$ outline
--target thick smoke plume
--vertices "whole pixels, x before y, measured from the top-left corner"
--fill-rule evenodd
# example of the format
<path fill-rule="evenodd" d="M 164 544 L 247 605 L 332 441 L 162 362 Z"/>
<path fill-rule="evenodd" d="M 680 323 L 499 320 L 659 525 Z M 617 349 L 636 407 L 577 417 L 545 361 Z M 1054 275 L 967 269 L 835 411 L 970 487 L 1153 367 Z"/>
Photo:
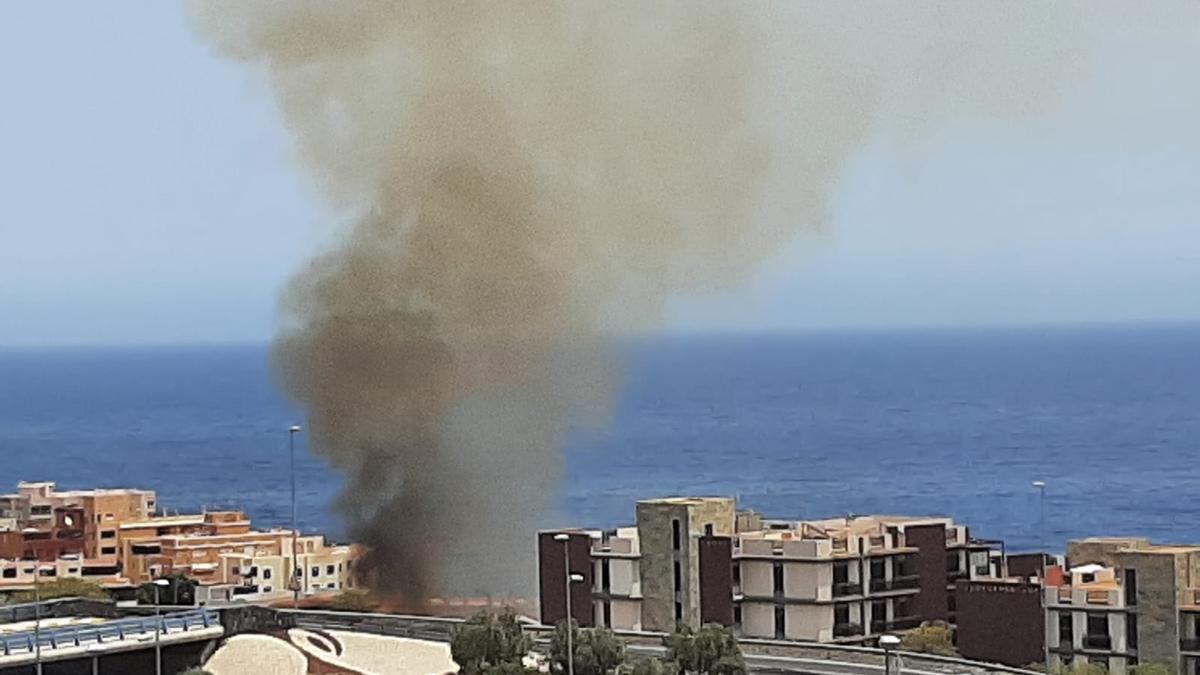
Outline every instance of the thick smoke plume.
<path fill-rule="evenodd" d="M 195 26 L 221 54 L 265 66 L 302 162 L 351 225 L 339 244 L 300 272 L 284 299 L 284 325 L 275 349 L 286 392 L 307 408 L 313 446 L 349 478 L 340 504 L 355 540 L 370 547 L 375 585 L 416 602 L 439 593 L 528 591 L 534 524 L 558 495 L 563 437 L 570 425 L 604 410 L 616 379 L 604 335 L 652 326 L 670 293 L 735 281 L 801 229 L 821 227 L 844 166 L 885 115 L 900 140 L 916 139 L 951 115 L 998 112 L 1021 115 L 1035 111 L 1082 71 L 1090 4 L 963 2 L 886 3 L 536 2 L 238 1 L 196 5 Z"/>

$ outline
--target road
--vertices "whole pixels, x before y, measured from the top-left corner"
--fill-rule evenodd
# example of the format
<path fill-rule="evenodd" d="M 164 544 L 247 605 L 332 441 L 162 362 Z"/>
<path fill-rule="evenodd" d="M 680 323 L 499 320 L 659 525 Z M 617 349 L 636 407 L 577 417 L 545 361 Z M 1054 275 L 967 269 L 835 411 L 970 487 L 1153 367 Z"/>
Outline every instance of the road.
<path fill-rule="evenodd" d="M 749 671 L 766 675 L 803 673 L 811 675 L 880 675 L 885 671 L 884 666 L 840 661 L 764 655 L 747 654 L 743 656 Z M 627 653 L 643 656 L 663 657 L 666 652 L 665 647 L 649 645 L 627 645 L 626 649 Z M 944 672 L 935 672 L 904 667 L 902 663 L 895 675 L 948 675 Z"/>

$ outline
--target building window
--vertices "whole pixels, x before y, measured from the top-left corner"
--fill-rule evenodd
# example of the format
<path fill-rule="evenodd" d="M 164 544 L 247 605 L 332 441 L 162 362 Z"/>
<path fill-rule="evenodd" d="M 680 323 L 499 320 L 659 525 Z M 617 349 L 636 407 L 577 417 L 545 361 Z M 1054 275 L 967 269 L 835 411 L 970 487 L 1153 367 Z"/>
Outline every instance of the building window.
<path fill-rule="evenodd" d="M 319 566 L 313 566 L 311 569 L 311 576 L 314 578 L 319 577 L 320 573 L 320 569 Z"/>
<path fill-rule="evenodd" d="M 116 555 L 116 547 L 102 547 L 101 550 L 101 555 Z"/>
<path fill-rule="evenodd" d="M 952 613 L 956 612 L 956 594 L 952 592 L 947 595 L 947 608 L 948 612 Z"/>
<path fill-rule="evenodd" d="M 611 602 L 603 602 L 603 626 L 608 628 L 612 628 L 612 621 Z"/>
<path fill-rule="evenodd" d="M 848 604 L 842 603 L 834 605 L 834 621 L 835 625 L 842 625 L 850 623 L 850 608 Z"/>
<path fill-rule="evenodd" d="M 882 588 L 886 581 L 886 561 L 882 558 L 871 558 L 869 565 L 869 570 L 871 581 L 872 589 L 878 589 Z"/>
<path fill-rule="evenodd" d="M 258 570 L 257 566 L 251 566 L 249 569 L 247 576 L 253 577 L 257 575 L 258 571 Z"/>
<path fill-rule="evenodd" d="M 849 563 L 846 561 L 839 561 L 834 563 L 833 568 L 833 584 L 844 584 L 849 582 Z"/>
<path fill-rule="evenodd" d="M 1073 629 L 1072 612 L 1058 612 L 1059 636 L 1059 646 L 1070 648 L 1073 644 Z"/>
<path fill-rule="evenodd" d="M 732 565 L 732 582 L 735 587 L 740 587 L 741 581 L 740 562 L 734 561 Z"/>
<path fill-rule="evenodd" d="M 683 618 L 682 603 L 677 601 L 674 604 L 675 617 L 676 621 L 681 621 Z"/>
<path fill-rule="evenodd" d="M 705 535 L 711 538 L 714 534 L 714 528 L 713 524 L 709 523 L 705 525 Z"/>
<path fill-rule="evenodd" d="M 735 604 L 733 611 L 733 622 L 735 628 L 740 628 L 742 621 L 742 608 L 740 604 Z"/>
<path fill-rule="evenodd" d="M 879 600 L 871 602 L 871 633 L 884 633 L 887 629 L 887 601 L 883 600 Z"/>
<path fill-rule="evenodd" d="M 603 592 L 609 592 L 611 587 L 610 563 L 607 559 L 601 562 L 601 587 Z"/>
<path fill-rule="evenodd" d="M 264 593 L 268 593 L 272 592 L 273 588 L 270 586 L 264 586 L 262 590 L 263 590 Z"/>
<path fill-rule="evenodd" d="M 105 539 L 111 539 L 115 537 L 115 530 L 105 530 L 100 532 L 100 538 Z"/>
<path fill-rule="evenodd" d="M 677 551 L 681 549 L 681 529 L 679 520 L 673 518 L 672 525 L 673 549 Z"/>
<path fill-rule="evenodd" d="M 1138 626 L 1136 614 L 1131 613 L 1126 616 L 1126 634 L 1127 649 L 1134 650 L 1138 649 Z"/>
<path fill-rule="evenodd" d="M 17 568 L 5 568 L 3 571 L 3 578 L 15 578 L 17 575 Z"/>
<path fill-rule="evenodd" d="M 949 573 L 956 573 L 960 571 L 960 557 L 957 551 L 948 553 L 946 557 L 946 571 Z"/>
<path fill-rule="evenodd" d="M 682 588 L 681 569 L 680 562 L 677 560 L 673 562 L 674 592 L 681 592 Z"/>
<path fill-rule="evenodd" d="M 326 574 L 328 575 L 332 575 L 335 573 L 335 569 L 334 565 L 327 565 L 326 568 Z"/>
<path fill-rule="evenodd" d="M 271 579 L 272 575 L 272 568 L 264 568 L 262 578 L 265 579 Z"/>
<path fill-rule="evenodd" d="M 1126 569 L 1124 572 L 1124 583 L 1125 601 L 1126 605 L 1132 607 L 1137 605 L 1137 575 L 1135 569 Z"/>
<path fill-rule="evenodd" d="M 1108 629 L 1108 615 L 1104 613 L 1093 613 L 1087 613 L 1087 631 L 1085 637 L 1085 647 L 1096 649 L 1109 649 L 1111 645 Z"/>
<path fill-rule="evenodd" d="M 786 638 L 786 611 L 784 606 L 780 605 L 776 605 L 774 609 L 774 621 L 775 637 L 778 639 L 782 639 Z"/>
<path fill-rule="evenodd" d="M 774 584 L 773 589 L 776 594 L 782 594 L 784 591 L 784 571 L 783 564 L 777 562 L 773 564 L 773 578 Z"/>

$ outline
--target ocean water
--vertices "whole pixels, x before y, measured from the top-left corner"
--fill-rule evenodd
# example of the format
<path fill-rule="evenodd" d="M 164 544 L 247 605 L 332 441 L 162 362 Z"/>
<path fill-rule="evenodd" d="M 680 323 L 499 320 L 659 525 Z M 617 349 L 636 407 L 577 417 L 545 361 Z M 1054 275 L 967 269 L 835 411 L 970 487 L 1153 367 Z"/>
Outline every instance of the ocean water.
<path fill-rule="evenodd" d="M 1200 325 L 754 336 L 664 337 L 624 345 L 628 375 L 610 427 L 575 432 L 570 443 L 558 513 L 547 515 L 547 525 L 613 526 L 630 522 L 637 498 L 683 494 L 737 495 L 743 504 L 777 517 L 820 517 L 873 512 L 950 515 L 970 525 L 977 536 L 1006 539 L 1011 550 L 1033 548 L 1038 542 L 1038 497 L 1030 481 L 1046 479 L 1046 539 L 1057 548 L 1070 536 L 1136 534 L 1173 542 L 1200 542 Z M 241 506 L 261 525 L 284 524 L 288 515 L 287 426 L 303 420 L 275 392 L 264 345 L 180 348 L 13 350 L 0 352 L 0 492 L 22 479 L 54 479 L 64 488 L 136 486 L 158 489 L 161 505 L 186 510 L 204 506 Z M 306 450 L 302 436 L 297 456 L 301 526 L 343 536 L 343 527 L 329 507 L 340 486 L 339 476 Z"/>

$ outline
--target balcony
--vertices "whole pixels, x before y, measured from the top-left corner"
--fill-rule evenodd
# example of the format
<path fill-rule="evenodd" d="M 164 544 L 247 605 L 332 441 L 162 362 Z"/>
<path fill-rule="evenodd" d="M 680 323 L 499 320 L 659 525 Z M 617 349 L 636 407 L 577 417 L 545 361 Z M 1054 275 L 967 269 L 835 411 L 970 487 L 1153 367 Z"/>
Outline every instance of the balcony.
<path fill-rule="evenodd" d="M 833 584 L 833 596 L 837 597 L 861 595 L 863 587 L 861 583 L 855 582 L 842 582 Z"/>
<path fill-rule="evenodd" d="M 873 592 L 883 592 L 901 590 L 917 589 L 919 587 L 920 577 L 916 575 L 910 575 L 908 576 L 898 576 L 891 579 L 872 579 L 870 583 L 870 590 Z"/>
<path fill-rule="evenodd" d="M 1064 654 L 1070 654 L 1074 652 L 1073 638 L 1069 636 L 1064 636 L 1057 645 L 1051 647 L 1051 651 Z"/>
<path fill-rule="evenodd" d="M 887 622 L 887 628 L 890 630 L 903 630 L 915 628 L 919 626 L 921 622 L 920 617 L 911 616 L 913 617 L 899 617 Z"/>
<path fill-rule="evenodd" d="M 863 630 L 861 624 L 851 623 L 839 623 L 834 625 L 833 634 L 835 638 L 842 637 L 850 637 L 863 635 Z"/>
<path fill-rule="evenodd" d="M 1083 639 L 1083 645 L 1085 649 L 1111 650 L 1111 638 L 1107 635 L 1085 635 Z"/>
<path fill-rule="evenodd" d="M 1200 638 L 1193 637 L 1191 638 L 1182 638 L 1180 641 L 1180 651 L 1189 652 L 1200 652 Z"/>

